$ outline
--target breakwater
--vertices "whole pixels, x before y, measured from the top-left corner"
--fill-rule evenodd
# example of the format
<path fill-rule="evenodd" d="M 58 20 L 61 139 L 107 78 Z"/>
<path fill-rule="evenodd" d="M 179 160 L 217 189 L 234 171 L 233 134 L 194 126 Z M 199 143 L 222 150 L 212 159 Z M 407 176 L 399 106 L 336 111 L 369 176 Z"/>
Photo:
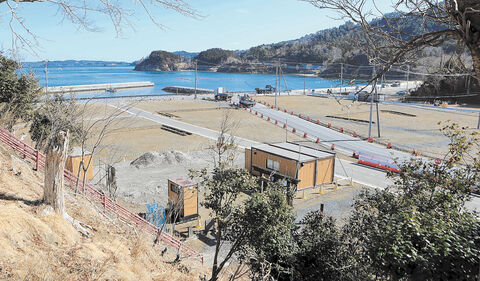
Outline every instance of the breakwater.
<path fill-rule="evenodd" d="M 180 94 L 195 94 L 195 92 L 198 94 L 210 94 L 214 93 L 214 90 L 210 89 L 206 89 L 198 88 L 195 90 L 196 89 L 191 87 L 177 86 L 170 86 L 162 89 L 163 91 L 171 93 Z"/>
<path fill-rule="evenodd" d="M 105 91 L 111 89 L 117 90 L 118 89 L 126 89 L 139 88 L 154 87 L 154 83 L 147 81 L 145 82 L 131 82 L 117 83 L 101 84 L 79 85 L 60 86 L 52 87 L 44 87 L 44 91 L 50 93 L 72 93 L 78 92 L 101 91 Z"/>

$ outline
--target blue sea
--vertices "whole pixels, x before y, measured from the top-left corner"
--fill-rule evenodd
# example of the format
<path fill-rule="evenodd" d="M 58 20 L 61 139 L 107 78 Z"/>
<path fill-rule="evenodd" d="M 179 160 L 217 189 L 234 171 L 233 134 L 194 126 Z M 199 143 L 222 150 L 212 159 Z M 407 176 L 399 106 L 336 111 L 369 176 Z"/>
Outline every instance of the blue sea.
<path fill-rule="evenodd" d="M 151 88 L 145 88 L 124 90 L 120 90 L 115 93 L 80 93 L 76 96 L 82 98 L 96 96 L 131 96 L 154 95 L 162 95 L 169 94 L 161 90 L 168 86 L 179 86 L 194 87 L 195 83 L 195 71 L 187 71 L 158 72 L 150 71 L 134 71 L 132 66 L 122 67 L 78 67 L 48 68 L 48 87 L 58 86 L 131 82 L 148 81 L 152 82 L 156 85 Z M 205 72 L 197 72 L 197 88 L 214 89 L 219 87 L 223 87 L 230 91 L 254 91 L 255 88 L 262 88 L 266 85 L 275 85 L 275 75 L 268 74 L 225 73 Z M 290 89 L 304 89 L 304 77 L 293 75 L 285 75 L 281 80 L 281 90 Z M 305 89 L 337 87 L 339 82 L 313 77 L 305 77 Z M 46 85 L 45 73 L 43 68 L 31 68 L 39 80 L 42 86 Z"/>

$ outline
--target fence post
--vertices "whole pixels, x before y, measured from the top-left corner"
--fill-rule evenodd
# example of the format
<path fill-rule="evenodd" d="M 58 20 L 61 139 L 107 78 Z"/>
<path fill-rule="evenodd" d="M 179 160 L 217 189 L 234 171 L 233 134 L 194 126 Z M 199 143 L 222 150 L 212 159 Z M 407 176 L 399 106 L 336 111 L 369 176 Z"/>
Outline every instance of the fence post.
<path fill-rule="evenodd" d="M 40 162 L 39 157 L 39 150 L 36 150 L 36 165 L 35 170 L 38 171 L 39 171 L 39 160 Z"/>
<path fill-rule="evenodd" d="M 103 201 L 104 211 L 104 215 L 106 212 L 106 196 L 107 195 L 103 194 Z"/>
<path fill-rule="evenodd" d="M 26 145 L 24 142 L 23 147 L 23 157 L 25 160 L 26 156 Z"/>

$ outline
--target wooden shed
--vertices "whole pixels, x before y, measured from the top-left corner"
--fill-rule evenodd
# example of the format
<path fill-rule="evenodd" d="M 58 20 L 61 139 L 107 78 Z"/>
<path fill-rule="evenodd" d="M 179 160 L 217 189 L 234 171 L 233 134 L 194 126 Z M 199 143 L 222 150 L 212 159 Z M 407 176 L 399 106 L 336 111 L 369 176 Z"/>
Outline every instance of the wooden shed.
<path fill-rule="evenodd" d="M 66 169 L 73 173 L 76 177 L 78 174 L 79 169 L 81 169 L 80 165 L 82 160 L 82 152 L 80 148 L 76 147 L 75 149 L 74 147 L 71 153 L 68 157 L 66 163 Z M 93 163 L 90 163 L 90 164 L 87 170 L 86 176 L 86 180 L 88 181 L 92 179 L 94 175 L 93 172 Z M 92 154 L 90 152 L 86 151 L 85 150 L 84 157 L 84 166 L 88 165 L 89 161 L 91 161 Z M 83 171 L 81 171 L 79 175 L 80 175 L 80 179 L 83 179 Z"/>
<path fill-rule="evenodd" d="M 263 144 L 255 146 L 245 150 L 245 168 L 250 171 L 253 175 L 270 177 L 269 176 L 273 175 L 273 180 L 286 180 L 291 183 L 297 185 L 298 190 L 314 187 L 326 183 L 334 182 L 335 158 L 335 153 L 304 146 L 295 143 L 285 142 L 283 143 L 269 144 Z"/>
<path fill-rule="evenodd" d="M 187 179 L 168 179 L 168 199 L 169 207 L 179 211 L 180 219 L 189 219 L 193 218 L 198 217 L 198 187 L 197 183 Z"/>

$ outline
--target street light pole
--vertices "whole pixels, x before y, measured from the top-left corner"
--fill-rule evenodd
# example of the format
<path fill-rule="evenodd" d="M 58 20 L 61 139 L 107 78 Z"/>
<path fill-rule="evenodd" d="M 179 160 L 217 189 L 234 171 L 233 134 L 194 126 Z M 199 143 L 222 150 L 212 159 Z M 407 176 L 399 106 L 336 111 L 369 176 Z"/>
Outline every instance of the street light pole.
<path fill-rule="evenodd" d="M 306 70 L 304 67 L 304 86 L 303 95 L 306 95 Z"/>
<path fill-rule="evenodd" d="M 195 59 L 195 86 L 194 99 L 197 99 L 197 62 Z"/>
<path fill-rule="evenodd" d="M 373 88 L 370 94 L 370 100 L 371 98 L 370 107 L 369 123 L 369 127 L 368 138 L 372 137 L 371 136 L 372 118 L 373 105 L 373 101 L 374 97 L 372 96 L 373 92 Z M 372 74 L 372 80 L 375 76 L 376 70 L 375 65 L 373 65 Z M 376 85 L 371 85 L 374 86 Z"/>
<path fill-rule="evenodd" d="M 340 94 L 342 93 L 343 83 L 343 63 L 341 63 L 341 67 L 340 80 L 341 83 L 340 88 Z"/>
<path fill-rule="evenodd" d="M 382 137 L 381 136 L 380 131 L 380 127 L 379 110 L 379 99 L 377 89 L 377 81 L 379 80 L 376 80 L 374 86 L 375 84 L 375 92 L 376 102 L 377 124 L 377 128 L 378 138 Z"/>
<path fill-rule="evenodd" d="M 277 97 L 280 93 L 280 90 L 279 90 L 281 82 L 280 81 L 280 59 L 278 59 L 278 62 L 276 70 L 276 81 L 275 98 L 275 109 L 277 106 Z"/>

